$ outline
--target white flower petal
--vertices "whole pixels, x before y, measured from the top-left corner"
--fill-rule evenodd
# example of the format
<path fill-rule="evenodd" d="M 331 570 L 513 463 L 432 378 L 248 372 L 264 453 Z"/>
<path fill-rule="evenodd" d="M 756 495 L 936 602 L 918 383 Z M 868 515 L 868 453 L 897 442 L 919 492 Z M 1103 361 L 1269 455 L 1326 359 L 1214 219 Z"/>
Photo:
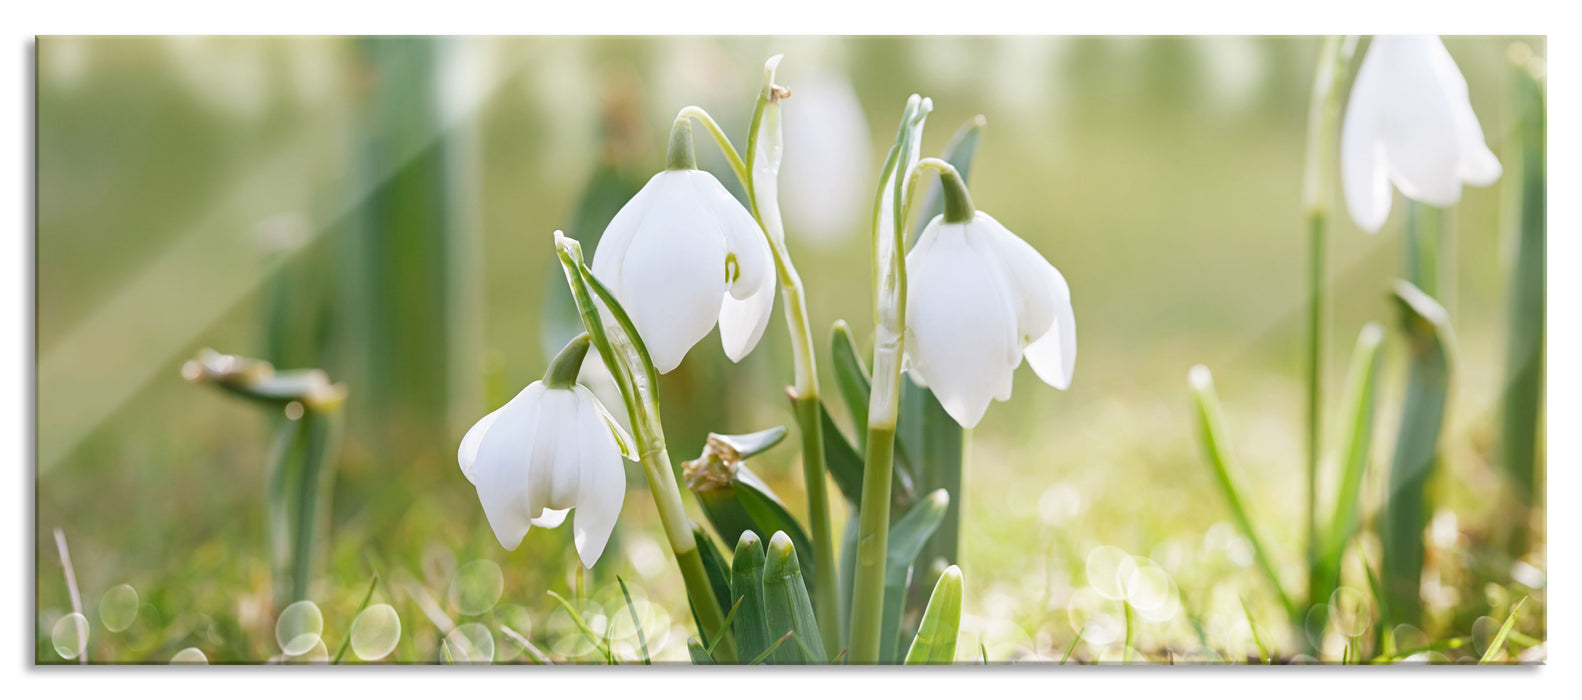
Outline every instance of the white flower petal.
<path fill-rule="evenodd" d="M 576 427 L 576 439 L 580 446 L 582 478 L 573 519 L 574 543 L 584 567 L 591 568 L 599 558 L 607 543 L 624 502 L 625 486 L 624 465 L 617 445 L 595 406 L 592 394 L 577 386 L 578 401 L 583 402 Z"/>
<path fill-rule="evenodd" d="M 486 434 L 495 421 L 498 414 L 504 407 L 502 406 L 479 420 L 465 435 L 458 448 L 458 463 L 465 476 L 470 482 L 475 483 L 474 466 L 479 448 Z"/>
<path fill-rule="evenodd" d="M 1058 301 L 1049 281 L 1049 272 L 1055 268 L 1038 251 L 987 214 L 976 212 L 966 234 L 974 240 L 981 240 L 993 249 L 996 261 L 1002 270 L 1012 304 L 1016 313 L 1019 344 L 1024 346 L 1043 336 L 1054 323 L 1055 311 Z M 1060 297 L 1069 303 L 1069 291 Z"/>
<path fill-rule="evenodd" d="M 1076 326 L 1067 283 L 1059 271 L 1051 265 L 1044 280 L 1055 300 L 1055 322 L 1046 332 L 1024 348 L 1024 355 L 1028 363 L 1038 377 L 1051 386 L 1063 390 L 1068 389 L 1073 375 L 1076 352 Z"/>
<path fill-rule="evenodd" d="M 1383 117 L 1383 92 L 1386 68 L 1376 50 L 1370 50 L 1364 59 L 1355 79 L 1342 125 L 1340 162 L 1345 200 L 1353 221 L 1368 233 L 1376 233 L 1387 219 L 1391 204 L 1391 186 L 1389 180 L 1389 171 L 1379 130 Z"/>
<path fill-rule="evenodd" d="M 1009 298 L 990 242 L 974 240 L 962 224 L 945 224 L 936 218 L 907 257 L 909 282 L 906 328 L 906 348 L 911 374 L 925 382 L 945 409 L 962 427 L 975 427 L 995 396 L 1004 394 L 1008 377 L 1020 361 L 1014 306 Z"/>
<path fill-rule="evenodd" d="M 700 169 L 684 173 L 703 209 L 704 220 L 716 229 L 724 243 L 725 256 L 720 263 L 732 295 L 739 299 L 746 299 L 760 288 L 764 277 L 774 277 L 772 256 L 763 232 L 750 212 L 727 191 L 712 174 Z"/>
<path fill-rule="evenodd" d="M 530 456 L 534 451 L 538 433 L 536 429 L 545 387 L 541 382 L 534 382 L 494 414 L 493 424 L 484 434 L 476 451 L 473 467 L 474 483 L 487 518 L 501 545 L 508 550 L 514 550 L 528 531 L 534 516 L 529 505 L 531 486 L 529 476 Z"/>
<path fill-rule="evenodd" d="M 528 459 L 528 514 L 531 519 L 541 517 L 544 510 L 574 507 L 580 448 L 576 440 L 577 410 L 577 397 L 572 390 L 546 389 L 540 401 L 539 412 L 534 423 L 521 425 L 537 434 Z"/>
<path fill-rule="evenodd" d="M 719 319 L 720 335 L 724 351 L 731 361 L 738 362 L 754 349 L 764 333 L 771 317 L 778 279 L 773 274 L 761 278 L 759 289 L 746 299 L 735 299 L 730 293 L 724 294 Z"/>
<path fill-rule="evenodd" d="M 708 334 L 717 321 L 721 297 L 727 291 L 724 277 L 725 243 L 710 216 L 712 212 L 696 199 L 696 191 L 681 172 L 667 172 L 655 177 L 676 176 L 684 179 L 654 183 L 663 187 L 627 251 L 620 275 L 621 288 L 617 295 L 644 342 L 658 371 L 665 374 L 678 366 L 692 346 Z"/>
<path fill-rule="evenodd" d="M 590 268 L 594 275 L 612 291 L 618 299 L 623 299 L 621 272 L 631 244 L 648 215 L 660 191 L 669 189 L 667 183 L 673 182 L 665 178 L 669 170 L 654 175 L 631 199 L 626 202 L 611 220 L 602 234 L 595 248 Z"/>
<path fill-rule="evenodd" d="M 1430 67 L 1438 82 L 1446 87 L 1450 116 L 1454 124 L 1459 164 L 1456 175 L 1462 182 L 1477 186 L 1492 185 L 1503 174 L 1499 161 L 1487 145 L 1479 122 L 1472 108 L 1465 79 L 1442 42 L 1435 38 L 1425 49 Z"/>
<path fill-rule="evenodd" d="M 1378 51 L 1389 70 L 1390 81 L 1383 95 L 1385 109 L 1380 129 L 1393 182 L 1405 196 L 1438 207 L 1452 206 L 1459 201 L 1462 187 L 1458 174 L 1460 159 L 1457 129 L 1452 115 L 1457 101 L 1466 99 L 1465 85 L 1458 72 L 1453 77 L 1460 82 L 1459 97 L 1454 82 L 1448 84 L 1435 66 L 1434 52 L 1444 50 L 1437 37 L 1378 37 L 1370 53 Z"/>
<path fill-rule="evenodd" d="M 541 516 L 531 521 L 532 526 L 553 529 L 559 527 L 564 521 L 571 509 L 552 509 L 546 508 Z"/>

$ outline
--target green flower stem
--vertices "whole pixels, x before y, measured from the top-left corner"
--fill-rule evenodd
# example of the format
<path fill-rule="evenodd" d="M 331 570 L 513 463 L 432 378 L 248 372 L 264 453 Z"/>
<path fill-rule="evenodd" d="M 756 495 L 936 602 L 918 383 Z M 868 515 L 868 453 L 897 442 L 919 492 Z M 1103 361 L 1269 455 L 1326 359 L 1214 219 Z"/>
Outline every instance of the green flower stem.
<path fill-rule="evenodd" d="M 879 662 L 884 598 L 884 570 L 888 545 L 890 510 L 890 485 L 893 469 L 894 429 L 869 426 L 859 523 L 848 660 L 854 664 L 874 664 Z"/>
<path fill-rule="evenodd" d="M 789 93 L 773 83 L 780 55 L 766 61 L 763 80 L 750 127 L 745 163 L 724 133 L 704 109 L 693 106 L 682 109 L 676 120 L 696 119 L 710 131 L 748 197 L 749 208 L 769 243 L 782 293 L 784 311 L 793 352 L 794 383 L 789 393 L 793 403 L 801 437 L 804 484 L 809 506 L 809 518 L 814 550 L 812 567 L 817 578 L 815 607 L 825 648 L 838 648 L 840 631 L 839 595 L 835 541 L 831 525 L 817 367 L 804 286 L 785 244 L 785 235 L 777 198 L 777 179 L 781 152 L 780 100 Z"/>
<path fill-rule="evenodd" d="M 555 240 L 559 259 L 591 343 L 597 350 L 620 389 L 631 419 L 638 455 L 664 530 L 682 575 L 704 639 L 717 639 L 725 629 L 725 615 L 713 593 L 684 507 L 664 439 L 657 394 L 657 374 L 647 350 L 621 305 L 584 265 L 580 244 L 557 231 Z M 726 634 L 715 652 L 715 658 L 727 664 L 735 660 L 734 642 Z M 606 322 L 594 300 L 595 294 L 612 322 Z"/>
<path fill-rule="evenodd" d="M 914 136 L 921 130 L 932 103 L 914 94 L 907 102 L 895 142 L 887 157 L 876 201 L 873 229 L 876 334 L 869 403 L 868 432 L 857 538 L 848 660 L 856 664 L 877 664 L 881 658 L 885 573 L 888 544 L 895 433 L 899 411 L 901 363 L 906 313 L 906 236 L 910 199 L 903 196 L 915 189 L 917 177 L 911 177 L 911 188 L 905 187 L 914 168 L 904 165 L 911 162 Z M 886 188 L 891 194 L 891 231 L 881 230 L 882 210 Z M 931 159 L 936 165 L 955 171 L 947 162 Z"/>
<path fill-rule="evenodd" d="M 1308 118 L 1306 165 L 1304 176 L 1304 201 L 1309 239 L 1308 304 L 1308 344 L 1306 357 L 1307 383 L 1306 420 L 1307 533 L 1306 550 L 1309 574 L 1309 605 L 1319 603 L 1311 596 L 1324 585 L 1316 579 L 1319 553 L 1319 526 L 1317 518 L 1317 485 L 1322 439 L 1323 387 L 1325 374 L 1324 357 L 1327 341 L 1328 305 L 1325 290 L 1327 282 L 1327 213 L 1333 198 L 1342 89 L 1357 41 L 1355 36 L 1330 36 L 1325 39 L 1320 52 Z"/>

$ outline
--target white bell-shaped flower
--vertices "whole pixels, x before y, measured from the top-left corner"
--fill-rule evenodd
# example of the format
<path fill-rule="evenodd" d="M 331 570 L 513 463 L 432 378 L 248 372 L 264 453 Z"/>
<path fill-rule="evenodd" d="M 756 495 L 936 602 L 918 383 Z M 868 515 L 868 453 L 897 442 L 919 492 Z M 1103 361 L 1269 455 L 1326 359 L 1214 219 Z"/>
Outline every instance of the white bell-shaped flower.
<path fill-rule="evenodd" d="M 562 359 L 574 352 L 574 361 L 562 363 L 558 357 L 545 380 L 533 382 L 505 405 L 480 419 L 466 434 L 459 447 L 458 461 L 464 475 L 474 484 L 488 520 L 501 546 L 513 551 L 533 526 L 557 528 L 572 509 L 574 543 L 583 565 L 591 568 L 603 552 L 625 499 L 625 477 L 620 440 L 629 440 L 588 388 L 572 383 L 588 346 L 584 335 L 562 352 Z"/>
<path fill-rule="evenodd" d="M 718 323 L 725 352 L 732 361 L 739 361 L 755 347 L 766 328 L 772 307 L 777 279 L 768 242 L 751 214 L 710 173 L 692 168 L 690 125 L 678 121 L 676 131 L 685 131 L 683 146 L 673 131 L 669 169 L 655 175 L 614 217 L 598 243 L 590 270 L 609 288 L 627 312 L 659 372 L 666 373 L 677 367 L 690 349 Z"/>
<path fill-rule="evenodd" d="M 1010 399 L 1013 373 L 1024 357 L 1040 379 L 1061 390 L 1069 387 L 1076 353 L 1075 320 L 1065 277 L 1035 249 L 985 213 L 973 212 L 969 221 L 952 223 L 943 215 L 931 221 L 906 259 L 908 282 L 904 366 L 915 383 L 929 388 L 944 408 L 963 427 L 972 428 L 980 421 L 991 401 Z"/>
<path fill-rule="evenodd" d="M 1355 223 L 1367 232 L 1377 232 L 1389 215 L 1393 185 L 1409 198 L 1437 207 L 1449 207 L 1460 201 L 1463 184 L 1487 186 L 1499 178 L 1502 167 L 1487 145 L 1469 100 L 1466 80 L 1437 36 L 1375 36 L 1355 79 L 1342 128 L 1340 161 L 1346 204 Z"/>

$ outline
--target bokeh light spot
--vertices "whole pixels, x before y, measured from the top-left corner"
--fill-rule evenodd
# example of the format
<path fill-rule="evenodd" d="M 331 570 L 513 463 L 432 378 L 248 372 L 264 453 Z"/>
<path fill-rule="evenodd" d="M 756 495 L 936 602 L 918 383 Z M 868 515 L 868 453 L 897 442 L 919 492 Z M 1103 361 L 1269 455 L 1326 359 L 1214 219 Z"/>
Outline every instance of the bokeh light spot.
<path fill-rule="evenodd" d="M 323 616 L 318 606 L 310 600 L 292 603 L 283 610 L 276 622 L 275 629 L 276 640 L 285 656 L 294 657 L 308 654 L 321 639 L 323 628 Z"/>
<path fill-rule="evenodd" d="M 112 632 L 120 632 L 129 628 L 136 621 L 140 601 L 137 593 L 131 585 L 121 584 L 110 589 L 100 598 L 99 613 L 102 624 Z"/>
<path fill-rule="evenodd" d="M 52 631 L 52 643 L 55 650 L 62 658 L 69 660 L 77 659 L 86 642 L 88 633 L 88 623 L 86 617 L 80 613 L 74 612 L 61 617 L 55 624 Z"/>
<path fill-rule="evenodd" d="M 504 585 L 503 574 L 499 566 L 491 560 L 475 560 L 458 568 L 451 581 L 449 589 L 449 598 L 452 605 L 464 615 L 480 615 L 494 608 L 502 596 Z"/>
<path fill-rule="evenodd" d="M 350 641 L 353 652 L 363 661 L 376 661 L 384 658 L 394 651 L 400 639 L 401 633 L 400 617 L 392 606 L 382 603 L 371 606 L 358 615 L 351 626 Z"/>

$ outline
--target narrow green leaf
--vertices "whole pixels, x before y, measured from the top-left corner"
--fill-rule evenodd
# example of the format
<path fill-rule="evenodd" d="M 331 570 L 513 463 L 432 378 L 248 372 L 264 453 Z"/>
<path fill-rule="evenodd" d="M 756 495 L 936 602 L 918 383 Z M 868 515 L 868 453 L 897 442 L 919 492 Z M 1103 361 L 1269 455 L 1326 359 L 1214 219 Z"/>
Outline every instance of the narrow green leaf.
<path fill-rule="evenodd" d="M 1292 620 L 1299 620 L 1297 608 L 1287 594 L 1270 557 L 1243 504 L 1239 488 L 1232 474 L 1232 460 L 1223 422 L 1223 414 L 1210 371 L 1204 365 L 1196 365 L 1189 371 L 1189 380 L 1194 398 L 1200 437 L 1208 463 L 1239 527 L 1253 546 L 1255 558 L 1263 574 Z"/>
<path fill-rule="evenodd" d="M 958 639 L 962 605 L 963 585 L 959 567 L 952 565 L 946 569 L 935 586 L 926 608 L 916 637 L 913 641 L 905 659 L 906 665 L 937 664 L 950 664 L 954 661 Z"/>
<path fill-rule="evenodd" d="M 1516 603 L 1505 621 L 1479 660 L 1478 664 L 1489 664 L 1494 662 L 1500 652 L 1504 649 L 1506 642 L 1514 627 L 1521 609 L 1527 600 L 1525 596 Z"/>
<path fill-rule="evenodd" d="M 640 646 L 642 664 L 647 665 L 652 664 L 641 619 L 637 612 L 628 588 L 623 579 L 617 575 L 617 580 L 620 587 L 633 623 Z"/>
<path fill-rule="evenodd" d="M 869 372 L 857 348 L 849 327 L 844 320 L 837 320 L 833 325 L 830 340 L 834 371 L 839 392 L 850 414 L 858 439 L 855 449 L 860 450 L 865 448 L 868 406 L 871 383 Z"/>
<path fill-rule="evenodd" d="M 704 566 L 710 586 L 722 610 L 729 610 L 731 601 L 729 567 L 715 543 L 698 523 L 692 523 L 694 538 Z"/>
<path fill-rule="evenodd" d="M 742 597 L 737 597 L 723 620 L 720 631 L 710 643 L 707 650 L 713 655 L 720 644 L 727 636 L 728 631 L 730 630 L 734 619 L 740 609 L 743 599 Z"/>
<path fill-rule="evenodd" d="M 716 665 L 716 662 L 698 639 L 689 637 L 687 640 L 687 647 L 691 660 L 694 665 Z"/>
<path fill-rule="evenodd" d="M 1378 360 L 1383 340 L 1383 328 L 1376 324 L 1368 324 L 1360 332 L 1348 371 L 1340 421 L 1341 437 L 1337 452 L 1344 459 L 1341 478 L 1334 505 L 1334 513 L 1322 538 L 1310 578 L 1309 603 L 1316 606 L 1327 604 L 1331 595 L 1340 585 L 1341 560 L 1348 544 L 1358 530 L 1361 489 L 1372 452 Z"/>
<path fill-rule="evenodd" d="M 892 525 L 889 535 L 885 568 L 883 624 L 881 632 L 880 657 L 882 663 L 897 663 L 902 660 L 899 645 L 901 618 L 908 584 L 912 574 L 913 563 L 925 544 L 943 520 L 951 500 L 949 494 L 943 490 L 936 490 L 915 505 Z"/>
<path fill-rule="evenodd" d="M 739 658 L 756 657 L 769 647 L 771 637 L 764 608 L 763 574 L 765 559 L 761 539 L 751 530 L 742 533 L 736 547 L 731 570 L 732 595 L 740 601 L 740 607 L 733 626 Z"/>
<path fill-rule="evenodd" d="M 578 611 L 569 601 L 553 590 L 547 590 L 548 595 L 554 598 L 569 615 L 574 623 L 583 634 L 594 646 L 597 651 L 608 661 L 613 662 L 613 655 L 608 647 L 591 629 L 583 619 Z"/>
<path fill-rule="evenodd" d="M 794 635 L 794 631 L 788 631 L 781 636 L 771 645 L 752 660 L 748 665 L 759 665 L 768 659 L 789 639 Z"/>
<path fill-rule="evenodd" d="M 737 460 L 745 460 L 766 451 L 782 442 L 788 431 L 786 427 L 782 425 L 747 434 L 733 435 L 710 434 L 710 437 L 716 439 L 736 452 Z"/>
<path fill-rule="evenodd" d="M 1542 507 L 1543 485 L 1539 476 L 1543 456 L 1540 435 L 1542 425 L 1546 320 L 1546 234 L 1547 230 L 1546 95 L 1542 79 L 1533 73 L 1532 51 L 1511 53 L 1520 59 L 1515 69 L 1516 113 L 1520 136 L 1504 159 L 1507 163 L 1505 183 L 1508 189 L 1507 207 L 1516 213 L 1507 219 L 1507 238 L 1515 242 L 1516 256 L 1508 277 L 1508 323 L 1501 416 L 1500 459 L 1526 512 L 1514 514 L 1509 551 L 1514 558 L 1527 553 L 1531 513 Z"/>
<path fill-rule="evenodd" d="M 364 596 L 352 618 L 354 624 L 356 619 L 366 609 L 370 602 L 379 579 L 378 573 L 375 573 L 371 579 L 367 590 Z M 331 662 L 331 665 L 339 664 L 349 647 L 351 639 L 351 636 L 349 632 L 339 647 L 334 657 Z"/>
<path fill-rule="evenodd" d="M 737 499 L 749 514 L 756 525 L 754 532 L 784 532 L 791 540 L 799 552 L 813 552 L 811 540 L 801 525 L 766 483 L 743 465 L 739 467 L 732 482 Z M 801 568 L 807 587 L 811 590 L 816 579 L 812 565 Z"/>
<path fill-rule="evenodd" d="M 1060 660 L 1058 665 L 1065 665 L 1074 652 L 1085 631 L 1085 624 L 1078 631 Z"/>
<path fill-rule="evenodd" d="M 1263 641 L 1254 618 L 1249 607 L 1246 602 L 1245 598 L 1241 598 L 1240 601 L 1255 644 L 1260 653 L 1260 659 L 1262 663 L 1266 665 L 1270 663 L 1272 658 L 1268 648 Z"/>
<path fill-rule="evenodd" d="M 511 639 L 522 649 L 524 653 L 538 665 L 556 665 L 545 654 L 518 632 L 508 626 L 502 624 L 499 628 L 504 635 Z"/>
<path fill-rule="evenodd" d="M 766 621 L 771 635 L 781 635 L 792 631 L 792 643 L 782 647 L 770 657 L 776 664 L 826 663 L 828 659 L 804 581 L 797 554 L 791 538 L 785 532 L 776 532 L 769 543 L 764 570 L 764 605 Z"/>
<path fill-rule="evenodd" d="M 1393 294 L 1401 313 L 1401 323 L 1408 351 L 1407 381 L 1380 533 L 1383 546 L 1381 581 L 1393 623 L 1419 624 L 1421 615 L 1420 587 L 1424 559 L 1423 532 L 1427 522 L 1426 486 L 1438 457 L 1438 447 L 1449 390 L 1450 360 L 1448 344 L 1451 333 L 1448 314 L 1438 302 L 1408 282 L 1397 281 Z"/>

